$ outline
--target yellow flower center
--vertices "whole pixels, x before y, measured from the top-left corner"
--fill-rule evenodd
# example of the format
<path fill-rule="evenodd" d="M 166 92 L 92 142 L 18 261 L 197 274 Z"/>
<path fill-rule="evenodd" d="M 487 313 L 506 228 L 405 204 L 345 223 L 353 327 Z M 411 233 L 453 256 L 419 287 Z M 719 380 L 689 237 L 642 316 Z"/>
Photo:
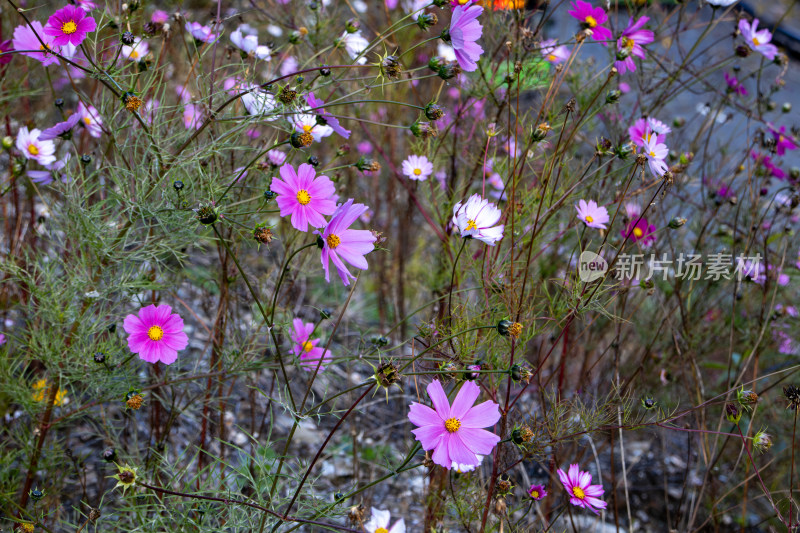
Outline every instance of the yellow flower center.
<path fill-rule="evenodd" d="M 593 217 L 591 215 L 587 215 L 585 218 L 586 222 L 588 223 L 592 223 L 593 221 Z"/>
<path fill-rule="evenodd" d="M 655 157 L 656 155 L 654 151 L 650 151 L 649 153 L 651 157 Z"/>
<path fill-rule="evenodd" d="M 458 431 L 462 423 L 458 419 L 450 418 L 445 421 L 445 429 L 450 433 L 454 433 Z"/>
<path fill-rule="evenodd" d="M 643 232 L 641 228 L 636 227 L 633 229 L 633 233 L 635 237 L 639 238 L 643 236 Z"/>
<path fill-rule="evenodd" d="M 61 29 L 64 34 L 70 35 L 76 32 L 77 31 L 77 27 L 76 23 L 72 20 L 70 20 L 62 25 Z"/>
<path fill-rule="evenodd" d="M 422 172 L 421 169 L 417 168 L 415 168 L 413 172 L 415 176 L 416 175 L 417 176 L 421 175 Z"/>
<path fill-rule="evenodd" d="M 310 133 L 313 129 L 314 126 L 312 125 L 303 125 L 303 131 L 306 133 Z"/>
<path fill-rule="evenodd" d="M 465 229 L 465 231 L 467 231 L 477 229 L 477 225 L 475 220 L 468 220 L 468 223 Z"/>
<path fill-rule="evenodd" d="M 458 0 L 458 4 L 460 5 L 464 5 L 470 2 L 472 0 Z M 376 533 L 378 533 L 377 530 Z"/>
<path fill-rule="evenodd" d="M 311 200 L 311 196 L 309 194 L 305 189 L 302 189 L 297 192 L 296 198 L 301 205 L 305 205 L 309 204 Z"/>
<path fill-rule="evenodd" d="M 778 142 L 784 142 L 785 138 L 785 136 L 783 135 L 779 135 Z"/>
<path fill-rule="evenodd" d="M 624 46 L 631 49 L 634 47 L 635 43 L 636 42 L 632 39 L 628 38 L 623 38 L 623 42 Z"/>
<path fill-rule="evenodd" d="M 129 57 L 133 59 L 137 59 L 139 57 L 139 53 L 135 50 L 131 51 L 131 52 Z"/>
<path fill-rule="evenodd" d="M 760 43 L 758 39 L 757 38 L 753 38 L 752 40 L 755 46 L 756 44 L 756 46 L 760 45 Z"/>
<path fill-rule="evenodd" d="M 585 24 L 592 28 L 596 27 L 598 24 L 595 18 L 591 16 L 586 16 L 585 21 L 584 19 Z"/>
<path fill-rule="evenodd" d="M 30 144 L 28 147 L 28 151 L 31 155 L 35 156 L 39 154 L 39 150 L 38 147 L 33 144 Z"/>
<path fill-rule="evenodd" d="M 533 490 L 530 492 L 530 496 L 535 499 L 538 499 L 539 497 L 539 491 L 535 490 Z"/>
<path fill-rule="evenodd" d="M 302 344 L 302 348 L 304 352 L 310 352 L 314 347 L 311 341 L 307 341 Z"/>
<path fill-rule="evenodd" d="M 386 528 L 380 527 L 382 528 L 377 528 L 375 531 L 375 533 L 388 533 L 388 531 Z"/>
<path fill-rule="evenodd" d="M 164 331 L 161 327 L 157 325 L 153 325 L 148 329 L 147 334 L 150 340 L 155 341 L 160 341 L 164 335 Z"/>
<path fill-rule="evenodd" d="M 547 56 L 547 60 L 551 62 L 555 62 L 557 59 L 557 57 L 553 54 L 552 53 Z"/>
<path fill-rule="evenodd" d="M 583 489 L 579 487 L 575 486 L 577 487 L 573 487 L 572 491 L 575 497 L 581 500 L 585 498 L 585 493 Z"/>
<path fill-rule="evenodd" d="M 88 125 L 91 125 L 92 122 L 90 116 L 89 118 L 88 116 L 83 118 L 84 123 Z"/>
<path fill-rule="evenodd" d="M 334 249 L 340 245 L 341 243 L 341 238 L 334 234 L 330 234 L 326 239 L 327 244 L 329 248 Z"/>

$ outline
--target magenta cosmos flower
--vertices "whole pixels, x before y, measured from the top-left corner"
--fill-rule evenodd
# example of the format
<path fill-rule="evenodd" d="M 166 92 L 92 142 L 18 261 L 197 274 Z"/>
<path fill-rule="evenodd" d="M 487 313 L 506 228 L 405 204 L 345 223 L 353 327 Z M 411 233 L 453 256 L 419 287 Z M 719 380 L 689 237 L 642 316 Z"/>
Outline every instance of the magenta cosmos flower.
<path fill-rule="evenodd" d="M 463 384 L 451 406 L 439 380 L 433 380 L 426 389 L 433 404 L 434 409 L 415 402 L 410 405 L 408 419 L 419 428 L 412 431 L 424 450 L 428 451 L 433 450 L 432 461 L 449 470 L 454 463 L 461 465 L 469 465 L 480 464 L 477 455 L 489 455 L 500 439 L 498 435 L 482 429 L 496 424 L 500 417 L 499 407 L 497 403 L 489 401 L 473 406 L 480 393 L 480 388 L 472 382 L 468 381 Z"/>
<path fill-rule="evenodd" d="M 88 33 L 95 31 L 97 26 L 96 21 L 83 10 L 79 7 L 71 5 L 67 5 L 56 12 L 48 19 L 47 25 L 44 28 L 44 33 L 52 37 L 55 45 L 60 46 L 71 44 L 78 47 L 86 37 Z"/>
<path fill-rule="evenodd" d="M 636 146 L 644 147 L 646 141 L 649 141 L 654 134 L 658 143 L 664 143 L 667 133 L 671 132 L 671 128 L 659 120 L 652 118 L 639 118 L 628 130 L 631 140 Z"/>
<path fill-rule="evenodd" d="M 738 27 L 748 47 L 755 51 L 760 53 L 766 58 L 773 61 L 778 51 L 776 46 L 770 43 L 772 36 L 771 32 L 767 29 L 757 30 L 759 21 L 756 17 L 751 24 L 744 19 L 740 19 Z"/>
<path fill-rule="evenodd" d="M 604 491 L 601 485 L 591 485 L 592 477 L 588 472 L 580 471 L 578 464 L 571 464 L 567 474 L 562 469 L 558 469 L 558 475 L 565 489 L 570 494 L 570 504 L 588 509 L 598 515 L 598 509 L 606 509 L 607 503 L 599 499 L 604 493 Z"/>
<path fill-rule="evenodd" d="M 635 23 L 632 16 L 627 27 L 623 32 L 617 43 L 619 57 L 623 51 L 628 54 L 622 59 L 617 59 L 615 65 L 621 75 L 628 71 L 634 72 L 637 69 L 633 60 L 633 56 L 643 59 L 645 58 L 645 53 L 642 45 L 651 43 L 654 39 L 654 35 L 653 31 L 641 28 L 649 21 L 649 17 L 642 16 Z"/>
<path fill-rule="evenodd" d="M 321 262 L 325 273 L 325 278 L 329 283 L 329 261 L 333 262 L 344 285 L 348 286 L 351 279 L 356 279 L 348 270 L 343 261 L 361 270 L 366 270 L 368 265 L 364 256 L 373 250 L 376 237 L 370 230 L 353 230 L 349 228 L 361 215 L 368 211 L 368 207 L 362 204 L 353 204 L 353 198 L 348 201 L 337 208 L 328 224 L 320 235 L 322 242 Z"/>
<path fill-rule="evenodd" d="M 403 175 L 404 174 L 410 179 L 424 181 L 433 173 L 433 165 L 425 156 L 410 155 L 402 164 Z"/>
<path fill-rule="evenodd" d="M 280 167 L 280 174 L 283 179 L 273 178 L 270 189 L 278 194 L 277 203 L 280 209 L 280 216 L 286 216 L 291 214 L 291 222 L 293 227 L 300 231 L 308 231 L 308 224 L 315 228 L 320 228 L 328 224 L 323 215 L 331 215 L 336 211 L 335 194 L 335 187 L 327 176 L 317 176 L 314 167 L 305 163 L 299 166 L 297 172 L 289 163 Z"/>
<path fill-rule="evenodd" d="M 771 132 L 776 142 L 775 148 L 776 152 L 779 156 L 783 156 L 786 150 L 792 151 L 797 149 L 797 147 L 792 139 L 787 136 L 786 130 L 786 126 L 781 126 L 779 130 L 771 128 Z"/>
<path fill-rule="evenodd" d="M 528 490 L 528 495 L 534 500 L 539 501 L 543 499 L 543 498 L 547 496 L 547 492 L 545 486 L 533 484 Z"/>
<path fill-rule="evenodd" d="M 598 205 L 595 201 L 591 200 L 587 202 L 581 199 L 575 209 L 578 211 L 578 218 L 585 223 L 588 227 L 598 229 L 607 229 L 606 223 L 610 220 L 608 212 L 606 208 Z"/>
<path fill-rule="evenodd" d="M 657 228 L 653 225 L 648 223 L 646 218 L 639 216 L 637 218 L 630 220 L 626 226 L 621 232 L 622 238 L 627 238 L 632 242 L 639 242 L 643 245 L 648 245 L 655 241 L 655 237 L 654 233 Z"/>
<path fill-rule="evenodd" d="M 138 316 L 133 314 L 127 315 L 123 325 L 125 330 L 128 334 L 128 345 L 131 352 L 138 354 L 141 360 L 152 363 L 162 362 L 168 365 L 174 362 L 177 358 L 177 352 L 184 349 L 188 343 L 188 336 L 183 332 L 184 322 L 178 314 L 174 313 L 169 305 L 163 304 L 158 306 L 152 305 L 140 309 Z"/>
<path fill-rule="evenodd" d="M 581 0 L 576 0 L 572 5 L 573 11 L 568 12 L 571 16 L 581 22 L 586 29 L 590 30 L 592 39 L 596 41 L 609 41 L 612 37 L 612 32 L 607 28 L 602 26 L 608 19 L 606 12 L 600 7 L 593 7 L 589 2 L 585 2 Z M 603 43 L 606 47 L 608 43 Z"/>
<path fill-rule="evenodd" d="M 300 358 L 300 364 L 305 370 L 315 372 L 319 364 L 319 372 L 325 369 L 325 365 L 329 364 L 332 359 L 331 352 L 318 346 L 320 339 L 311 340 L 310 338 L 315 328 L 313 323 L 305 323 L 298 317 L 293 320 L 294 333 L 292 335 L 292 340 L 294 344 L 292 348 L 292 353 Z M 322 359 L 322 363 L 320 365 L 320 359 Z"/>
<path fill-rule="evenodd" d="M 477 70 L 477 61 L 483 53 L 483 48 L 475 42 L 482 36 L 482 25 L 475 19 L 483 13 L 483 7 L 471 4 L 466 6 L 460 5 L 455 7 L 452 14 L 450 27 L 445 34 L 445 40 L 449 40 L 453 47 L 456 58 L 463 71 L 470 72 Z"/>

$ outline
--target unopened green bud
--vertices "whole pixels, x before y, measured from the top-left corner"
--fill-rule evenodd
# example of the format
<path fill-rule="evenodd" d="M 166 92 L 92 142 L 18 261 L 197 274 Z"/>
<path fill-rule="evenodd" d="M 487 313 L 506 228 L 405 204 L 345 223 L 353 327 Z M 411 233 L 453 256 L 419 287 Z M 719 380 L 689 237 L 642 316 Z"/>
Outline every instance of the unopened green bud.
<path fill-rule="evenodd" d="M 677 229 L 685 225 L 686 221 L 687 221 L 685 218 L 681 217 L 675 217 L 670 220 L 668 224 L 669 228 L 673 229 Z"/>

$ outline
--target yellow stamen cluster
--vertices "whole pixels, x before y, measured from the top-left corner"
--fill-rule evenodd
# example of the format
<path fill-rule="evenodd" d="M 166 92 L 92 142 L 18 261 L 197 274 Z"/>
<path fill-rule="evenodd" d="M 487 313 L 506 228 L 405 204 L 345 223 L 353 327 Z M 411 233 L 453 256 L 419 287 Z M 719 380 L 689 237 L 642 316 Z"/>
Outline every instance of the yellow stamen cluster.
<path fill-rule="evenodd" d="M 413 171 L 414 175 L 418 176 L 421 175 L 422 172 L 421 169 L 417 168 L 416 167 Z"/>
<path fill-rule="evenodd" d="M 164 335 L 164 331 L 161 327 L 157 325 L 153 325 L 148 329 L 147 334 L 150 340 L 155 341 L 160 341 Z"/>
<path fill-rule="evenodd" d="M 591 28 L 595 28 L 598 24 L 596 20 L 596 19 L 591 16 L 586 16 L 585 20 L 584 21 L 587 26 Z"/>
<path fill-rule="evenodd" d="M 72 20 L 70 20 L 62 25 L 61 29 L 64 34 L 70 35 L 76 32 L 77 30 L 77 24 Z"/>
<path fill-rule="evenodd" d="M 39 151 L 38 147 L 33 144 L 30 144 L 28 147 L 28 152 L 32 155 L 34 156 L 39 155 Z"/>
<path fill-rule="evenodd" d="M 136 96 L 128 96 L 125 101 L 125 109 L 132 113 L 138 111 L 142 104 L 142 100 Z"/>
<path fill-rule="evenodd" d="M 461 422 L 457 419 L 454 418 L 450 418 L 445 421 L 445 429 L 450 433 L 454 433 L 459 430 L 461 426 Z"/>
<path fill-rule="evenodd" d="M 302 344 L 302 348 L 304 352 L 310 352 L 314 347 L 311 341 L 306 341 Z"/>
<path fill-rule="evenodd" d="M 302 189 L 297 192 L 296 198 L 301 205 L 305 205 L 309 204 L 311 200 L 311 196 L 310 195 L 305 189 Z"/>
<path fill-rule="evenodd" d="M 591 215 L 587 215 L 585 218 L 585 221 L 588 223 L 592 223 L 593 221 L 593 217 Z"/>
<path fill-rule="evenodd" d="M 334 234 L 331 234 L 326 238 L 326 242 L 329 248 L 334 249 L 340 245 L 341 243 L 341 238 Z"/>
<path fill-rule="evenodd" d="M 583 499 L 585 498 L 585 494 L 584 490 L 580 487 L 574 486 L 576 487 L 573 487 L 572 491 L 575 497 L 579 499 Z"/>
<path fill-rule="evenodd" d="M 510 335 L 516 338 L 517 337 L 521 334 L 523 329 L 523 325 L 521 323 L 515 322 L 508 327 L 508 331 Z"/>
<path fill-rule="evenodd" d="M 641 228 L 636 227 L 633 229 L 633 233 L 635 237 L 640 238 L 643 236 L 643 232 Z"/>
<path fill-rule="evenodd" d="M 465 231 L 469 231 L 472 230 L 477 229 L 477 225 L 475 220 L 468 220 L 468 223 L 465 229 Z"/>

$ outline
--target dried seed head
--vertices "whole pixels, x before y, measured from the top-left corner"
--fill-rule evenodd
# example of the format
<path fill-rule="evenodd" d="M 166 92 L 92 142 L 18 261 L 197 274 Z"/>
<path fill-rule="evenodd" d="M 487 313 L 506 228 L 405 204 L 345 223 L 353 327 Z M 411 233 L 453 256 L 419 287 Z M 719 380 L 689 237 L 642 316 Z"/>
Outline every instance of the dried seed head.
<path fill-rule="evenodd" d="M 263 244 L 270 244 L 273 238 L 273 234 L 268 227 L 263 226 L 261 227 L 256 227 L 253 234 L 256 241 Z"/>
<path fill-rule="evenodd" d="M 141 408 L 143 404 L 143 398 L 140 394 L 136 393 L 129 393 L 126 399 L 126 407 L 130 409 L 137 410 Z"/>

